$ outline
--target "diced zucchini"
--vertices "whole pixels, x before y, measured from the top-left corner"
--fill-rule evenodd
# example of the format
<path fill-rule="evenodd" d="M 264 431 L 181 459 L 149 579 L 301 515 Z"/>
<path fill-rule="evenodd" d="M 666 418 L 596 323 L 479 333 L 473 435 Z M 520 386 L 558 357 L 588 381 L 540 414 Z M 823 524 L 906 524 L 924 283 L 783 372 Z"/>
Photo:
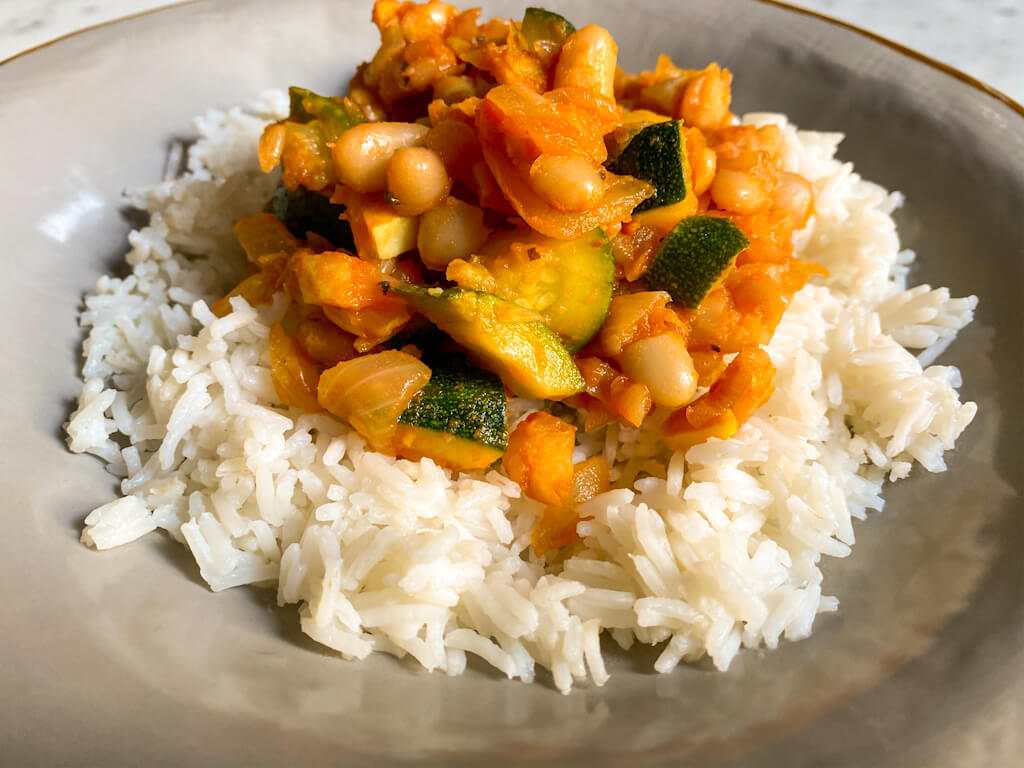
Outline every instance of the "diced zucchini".
<path fill-rule="evenodd" d="M 401 416 L 395 438 L 396 451 L 401 455 L 414 460 L 426 455 L 443 466 L 456 470 L 483 468 L 498 460 L 506 449 L 508 438 L 505 389 L 498 377 L 457 357 L 425 354 L 423 359 L 432 370 L 431 382 L 415 396 Z"/>
<path fill-rule="evenodd" d="M 304 88 L 293 86 L 289 88 L 290 110 L 289 121 L 307 123 L 315 120 L 319 121 L 321 135 L 326 142 L 335 141 L 343 132 L 356 125 L 366 121 L 360 109 L 348 99 L 338 99 L 325 97 Z"/>
<path fill-rule="evenodd" d="M 560 48 L 567 38 L 576 31 L 575 26 L 562 16 L 549 10 L 537 7 L 528 7 L 525 11 L 521 27 L 522 34 L 530 46 L 535 48 L 539 45 L 545 48 L 552 49 Z"/>
<path fill-rule="evenodd" d="M 438 347 L 449 338 L 423 317 L 416 317 L 400 331 L 385 342 L 384 346 L 390 349 L 401 350 L 405 347 L 411 345 L 417 347 L 424 356 L 434 356 Z"/>
<path fill-rule="evenodd" d="M 520 397 L 554 399 L 562 399 L 585 390 L 584 381 L 570 354 L 555 335 L 534 311 L 488 293 L 462 288 L 445 289 L 396 283 L 392 283 L 390 288 L 402 296 L 418 311 L 457 342 L 475 355 L 481 365 L 499 375 L 507 387 Z"/>
<path fill-rule="evenodd" d="M 357 252 L 364 259 L 381 261 L 391 259 L 416 248 L 419 221 L 419 217 L 401 216 L 381 195 L 373 193 L 361 195 L 345 187 L 338 187 L 331 200 L 335 203 L 342 203 L 347 206 L 346 217 L 351 227 Z"/>
<path fill-rule="evenodd" d="M 698 198 L 690 193 L 686 198 L 674 204 L 649 209 L 633 215 L 632 220 L 634 228 L 644 226 L 654 230 L 661 239 L 668 234 L 681 220 L 696 213 L 698 208 Z"/>
<path fill-rule="evenodd" d="M 633 138 L 645 128 L 654 124 L 671 121 L 671 118 L 649 110 L 639 109 L 624 112 L 621 125 L 605 136 L 605 141 L 608 152 L 608 164 L 610 167 L 620 155 Z"/>
<path fill-rule="evenodd" d="M 443 467 L 457 471 L 486 468 L 502 457 L 504 451 L 469 439 L 457 437 L 447 432 L 420 428 L 409 424 L 399 423 L 395 431 L 392 444 L 397 455 L 412 460 L 428 457 Z"/>
<path fill-rule="evenodd" d="M 278 165 L 282 166 L 282 182 L 289 189 L 304 188 L 315 191 L 329 189 L 336 181 L 329 143 L 335 141 L 344 131 L 365 120 L 360 108 L 349 99 L 326 98 L 304 88 L 292 87 L 290 91 L 291 105 L 289 117 L 266 127 L 261 135 L 258 152 L 261 170 L 268 172 Z"/>
<path fill-rule="evenodd" d="M 568 241 L 549 238 L 529 230 L 500 234 L 490 239 L 481 250 L 480 257 L 482 264 L 494 278 L 497 295 L 533 310 L 539 314 L 546 325 L 558 335 L 572 353 L 583 347 L 600 327 L 607 314 L 613 291 L 615 265 L 608 236 L 599 228 L 573 240 Z M 513 244 L 523 244 L 529 248 L 512 248 Z"/>
<path fill-rule="evenodd" d="M 735 260 L 736 256 L 748 246 L 749 241 L 737 225 L 728 218 L 718 216 L 696 215 L 685 218 L 676 225 L 664 240 L 644 276 L 644 281 L 654 289 L 667 291 L 675 302 L 689 308 L 697 307 L 710 290 Z"/>
<path fill-rule="evenodd" d="M 633 136 L 614 162 L 609 167 L 615 174 L 628 175 L 650 182 L 656 189 L 655 195 L 641 202 L 634 210 L 635 214 L 651 209 L 672 205 L 684 200 L 690 193 L 690 172 L 687 156 L 685 139 L 681 132 L 682 126 L 678 119 L 649 125 Z"/>
<path fill-rule="evenodd" d="M 326 195 L 301 188 L 289 190 L 282 185 L 276 188 L 270 203 L 270 212 L 283 222 L 294 235 L 304 239 L 308 232 L 315 232 L 328 240 L 337 248 L 353 251 L 355 247 L 351 228 L 348 222 L 338 218 L 346 211 L 343 205 L 332 204 Z"/>

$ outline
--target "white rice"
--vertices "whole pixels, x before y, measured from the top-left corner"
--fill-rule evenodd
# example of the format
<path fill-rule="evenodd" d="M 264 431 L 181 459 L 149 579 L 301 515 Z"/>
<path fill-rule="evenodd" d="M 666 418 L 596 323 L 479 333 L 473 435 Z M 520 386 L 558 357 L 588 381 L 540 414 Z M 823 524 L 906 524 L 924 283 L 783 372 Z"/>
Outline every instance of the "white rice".
<path fill-rule="evenodd" d="M 276 406 L 267 350 L 268 327 L 284 312 L 283 301 L 255 309 L 234 298 L 232 314 L 217 320 L 208 305 L 238 278 L 244 262 L 230 229 L 233 221 L 260 208 L 278 180 L 259 173 L 254 149 L 263 124 L 286 111 L 286 97 L 275 92 L 245 111 L 209 112 L 194 122 L 200 139 L 188 149 L 186 173 L 129 195 L 152 219 L 130 237 L 128 278 L 101 277 L 80 318 L 88 333 L 79 406 L 66 425 L 70 449 L 99 456 L 122 481 L 123 497 L 90 512 L 81 539 L 98 550 L 118 546 L 159 527 L 187 546 L 214 592 L 245 584 L 276 584 L 279 604 L 298 604 L 303 632 L 351 660 L 379 651 L 412 658 L 429 670 L 461 674 L 471 653 L 510 677 L 532 682 L 537 664 L 550 670 L 556 687 L 566 693 L 577 680 L 603 685 L 608 678 L 599 644 L 604 629 L 620 645 L 664 643 L 654 669 L 663 673 L 707 655 L 723 671 L 741 649 L 806 638 L 818 613 L 837 610 L 838 600 L 822 593 L 821 556 L 846 557 L 855 541 L 852 521 L 882 507 L 882 483 L 907 477 L 915 461 L 931 472 L 945 471 L 944 455 L 977 411 L 958 399 L 959 371 L 930 364 L 972 318 L 976 297 L 953 299 L 947 289 L 904 285 L 914 254 L 901 250 L 891 213 L 901 200 L 834 158 L 841 134 L 798 131 L 779 114 L 747 115 L 745 122 L 779 124 L 785 138 L 784 165 L 813 181 L 817 216 L 797 237 L 798 253 L 830 269 L 795 296 L 767 350 L 778 370 L 775 395 L 733 438 L 699 445 L 685 454 L 666 455 L 655 434 L 613 426 L 581 437 L 576 459 L 603 453 L 618 487 L 584 504 L 578 529 L 586 548 L 557 568 L 533 557 L 528 537 L 541 508 L 499 472 L 454 475 L 426 459 L 413 463 L 367 451 L 359 436 L 331 417 Z M 512 423 L 539 404 L 512 402 Z"/>

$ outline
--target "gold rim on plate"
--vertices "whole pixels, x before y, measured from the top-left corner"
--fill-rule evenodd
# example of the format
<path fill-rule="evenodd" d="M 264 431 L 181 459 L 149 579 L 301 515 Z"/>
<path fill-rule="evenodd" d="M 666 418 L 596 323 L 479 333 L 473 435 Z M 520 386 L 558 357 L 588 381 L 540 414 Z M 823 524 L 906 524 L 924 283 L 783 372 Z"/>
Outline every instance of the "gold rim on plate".
<path fill-rule="evenodd" d="M 1000 90 L 970 75 L 955 67 L 880 35 L 853 24 L 823 14 L 816 11 L 795 6 L 780 0 L 755 0 L 760 3 L 820 20 L 863 37 L 955 78 L 1001 102 L 1024 118 L 1024 106 Z M 73 37 L 116 24 L 178 7 L 197 4 L 207 0 L 180 0 L 165 5 L 131 14 L 76 30 L 27 49 L 0 61 L 1 66 Z"/>

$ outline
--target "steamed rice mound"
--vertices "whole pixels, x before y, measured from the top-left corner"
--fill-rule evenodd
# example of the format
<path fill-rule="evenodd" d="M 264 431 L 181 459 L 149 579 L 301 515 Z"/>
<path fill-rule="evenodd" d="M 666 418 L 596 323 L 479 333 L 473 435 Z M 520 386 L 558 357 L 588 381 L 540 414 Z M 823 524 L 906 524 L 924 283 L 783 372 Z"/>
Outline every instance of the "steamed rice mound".
<path fill-rule="evenodd" d="M 814 280 L 795 296 L 767 349 L 777 373 L 774 396 L 729 441 L 712 440 L 682 453 L 666 454 L 655 425 L 636 431 L 614 425 L 581 435 L 574 461 L 602 454 L 612 467 L 613 488 L 580 508 L 581 551 L 561 562 L 535 558 L 529 535 L 543 508 L 500 472 L 453 474 L 426 458 L 414 463 L 370 451 L 356 433 L 332 417 L 280 407 L 270 376 L 268 330 L 285 310 L 284 299 L 255 309 L 236 297 L 229 315 L 217 319 L 208 306 L 242 275 L 244 259 L 231 232 L 232 222 L 259 209 L 279 181 L 258 168 L 255 148 L 263 126 L 287 113 L 287 97 L 275 92 L 245 110 L 209 111 L 194 122 L 200 139 L 188 149 L 186 173 L 132 193 L 129 201 L 150 214 L 149 225 L 130 235 L 129 277 L 101 276 L 80 317 L 87 334 L 80 401 L 66 428 L 71 451 L 95 454 L 122 480 L 122 497 L 91 512 L 81 539 L 99 550 L 124 544 L 159 528 L 187 546 L 214 592 L 245 584 L 276 585 L 279 604 L 296 604 L 304 633 L 351 660 L 380 650 L 453 675 L 463 672 L 470 652 L 512 677 L 533 681 L 537 663 L 551 671 L 556 688 L 566 693 L 580 679 L 602 685 L 608 679 L 599 644 L 604 631 L 625 649 L 635 642 L 664 645 L 655 667 L 660 673 L 707 655 L 723 671 L 740 650 L 808 637 L 818 613 L 837 610 L 838 600 L 823 593 L 820 558 L 848 556 L 855 539 L 852 521 L 883 507 L 882 485 L 908 476 L 915 461 L 931 472 L 945 471 L 944 457 L 977 410 L 958 399 L 959 372 L 932 362 L 972 318 L 976 298 L 951 298 L 947 288 L 905 287 L 914 254 L 901 250 L 891 214 L 901 197 L 863 179 L 834 157 L 841 134 L 798 131 L 781 115 L 746 115 L 743 122 L 781 126 L 785 170 L 800 173 L 814 184 L 816 215 L 797 236 L 797 255 L 828 267 L 830 278 Z M 510 426 L 540 406 L 539 401 L 511 401 Z"/>

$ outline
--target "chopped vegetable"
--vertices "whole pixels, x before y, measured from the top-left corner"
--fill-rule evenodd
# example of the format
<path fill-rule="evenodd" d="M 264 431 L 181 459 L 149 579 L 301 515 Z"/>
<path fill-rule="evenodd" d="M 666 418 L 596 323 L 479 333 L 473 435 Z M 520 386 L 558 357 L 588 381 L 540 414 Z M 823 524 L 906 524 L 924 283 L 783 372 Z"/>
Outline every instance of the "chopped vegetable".
<path fill-rule="evenodd" d="M 260 139 L 259 158 L 262 170 L 267 173 L 280 163 L 283 167 L 282 182 L 287 189 L 294 190 L 300 187 L 315 191 L 324 189 L 336 181 L 329 143 L 335 141 L 345 130 L 363 121 L 363 114 L 355 103 L 348 100 L 326 98 L 302 88 L 293 87 L 289 89 L 292 111 L 287 119 L 267 126 Z"/>
<path fill-rule="evenodd" d="M 767 353 L 758 346 L 749 346 L 744 348 L 728 366 L 723 374 L 707 393 L 685 408 L 686 420 L 695 428 L 703 427 L 726 410 L 731 410 L 741 423 L 745 421 L 770 397 L 774 390 L 774 367 Z"/>
<path fill-rule="evenodd" d="M 502 460 L 507 474 L 520 485 L 526 495 L 545 504 L 556 506 L 566 505 L 572 498 L 574 474 L 572 455 L 575 444 L 575 428 L 557 417 L 539 410 L 531 414 L 518 424 L 509 437 L 508 448 Z"/>
<path fill-rule="evenodd" d="M 348 421 L 371 446 L 378 450 L 392 450 L 392 440 L 400 418 L 415 395 L 427 385 L 432 373 L 424 363 L 407 353 L 394 350 L 365 355 L 339 363 L 321 374 L 317 392 L 318 405 L 339 418 Z"/>
<path fill-rule="evenodd" d="M 674 301 L 685 307 L 696 308 L 716 283 L 733 263 L 740 252 L 747 247 L 749 240 L 731 220 L 718 216 L 691 216 L 678 223 L 665 239 L 644 276 L 645 282 L 653 288 L 667 291 Z"/>
<path fill-rule="evenodd" d="M 348 129 L 365 121 L 362 113 L 354 103 L 347 99 L 332 98 L 324 97 L 304 88 L 293 86 L 289 88 L 290 108 L 289 121 L 305 124 L 316 122 L 325 142 L 333 142 Z"/>
<path fill-rule="evenodd" d="M 223 317 L 230 313 L 231 309 L 230 299 L 237 296 L 243 298 L 252 306 L 269 303 L 278 289 L 276 276 L 266 271 L 260 271 L 245 278 L 226 295 L 212 304 L 211 309 L 216 316 Z"/>
<path fill-rule="evenodd" d="M 608 489 L 610 469 L 603 457 L 597 456 L 574 466 L 572 470 L 572 492 L 571 503 L 558 506 L 549 506 L 544 509 L 544 514 L 530 535 L 530 543 L 538 557 L 542 557 L 552 550 L 568 547 L 577 540 L 577 525 L 580 521 L 580 514 L 577 510 L 578 506 L 587 502 Z"/>
<path fill-rule="evenodd" d="M 675 312 L 669 307 L 670 295 L 663 291 L 647 291 L 621 294 L 612 299 L 608 316 L 601 328 L 597 338 L 598 351 L 608 357 L 616 357 L 629 345 L 641 339 L 667 331 L 681 328 L 682 324 Z"/>
<path fill-rule="evenodd" d="M 310 232 L 314 232 L 329 241 L 334 248 L 352 251 L 356 250 L 351 229 L 348 223 L 340 218 L 345 211 L 345 207 L 331 203 L 328 195 L 303 189 L 290 190 L 282 185 L 276 189 L 270 203 L 270 212 L 283 222 L 295 237 L 304 238 Z"/>
<path fill-rule="evenodd" d="M 321 409 L 317 399 L 317 389 L 319 378 L 319 372 L 313 360 L 309 358 L 300 345 L 286 335 L 280 323 L 275 323 L 270 329 L 269 348 L 271 363 L 271 375 L 275 390 L 283 404 L 296 407 L 306 411 L 315 412 Z"/>
<path fill-rule="evenodd" d="M 408 305 L 397 296 L 389 295 L 379 303 L 356 309 L 324 306 L 323 310 L 328 319 L 341 329 L 355 336 L 354 347 L 361 353 L 366 352 L 392 337 L 411 319 L 412 311 Z"/>
<path fill-rule="evenodd" d="M 576 31 L 576 27 L 561 15 L 543 8 L 535 7 L 528 7 L 525 11 L 521 26 L 521 31 L 529 46 L 534 50 L 547 56 L 551 55 L 561 48 L 567 38 Z"/>
<path fill-rule="evenodd" d="M 698 428 L 690 424 L 685 417 L 685 410 L 676 411 L 666 422 L 664 426 L 664 438 L 667 445 L 675 450 L 685 452 L 695 445 L 705 442 L 712 438 L 727 439 L 733 436 L 739 429 L 740 423 L 736 416 L 730 409 L 727 409 Z"/>
<path fill-rule="evenodd" d="M 539 557 L 543 557 L 550 551 L 569 546 L 576 540 L 576 527 L 579 521 L 579 516 L 575 506 L 549 506 L 545 508 L 542 516 L 531 533 L 531 544 L 535 554 Z"/>
<path fill-rule="evenodd" d="M 584 382 L 568 351 L 537 314 L 526 308 L 487 293 L 463 288 L 442 289 L 398 284 L 392 284 L 392 289 L 407 300 L 413 307 L 458 343 L 476 355 L 482 365 L 500 376 L 505 385 L 519 396 L 552 399 L 562 399 L 584 390 Z"/>
<path fill-rule="evenodd" d="M 374 193 L 361 195 L 340 187 L 332 198 L 332 202 L 341 202 L 347 206 L 345 216 L 350 224 L 357 252 L 366 258 L 378 261 L 389 260 L 416 248 L 419 218 L 401 215 L 382 195 Z"/>
<path fill-rule="evenodd" d="M 282 254 L 287 255 L 298 249 L 299 241 L 289 231 L 280 220 L 271 214 L 261 213 L 241 219 L 233 226 L 233 231 L 251 263 L 263 267 L 268 257 L 275 257 Z"/>
<path fill-rule="evenodd" d="M 373 265 L 354 256 L 340 251 L 313 253 L 307 251 L 299 254 L 295 261 L 294 268 L 303 301 L 310 304 L 349 309 L 361 309 L 366 307 L 394 303 L 393 297 L 387 297 L 380 283 L 385 277 Z"/>
<path fill-rule="evenodd" d="M 685 140 L 682 133 L 683 129 L 679 120 L 653 124 L 643 128 L 633 136 L 617 158 L 609 167 L 616 173 L 633 176 L 650 182 L 655 188 L 654 194 L 635 207 L 634 214 L 653 208 L 671 206 L 687 198 L 691 184 Z"/>
<path fill-rule="evenodd" d="M 587 408 L 588 413 L 585 431 L 589 431 L 617 418 L 628 426 L 639 427 L 644 421 L 652 408 L 652 399 L 646 386 L 634 381 L 621 373 L 609 363 L 596 357 L 584 357 L 577 360 L 578 366 L 585 380 L 587 389 L 587 397 L 597 401 L 600 407 L 595 407 L 594 403 L 584 399 L 582 404 Z"/>
<path fill-rule="evenodd" d="M 526 229 L 494 236 L 480 251 L 479 262 L 487 271 L 492 293 L 536 311 L 548 327 L 556 333 L 571 352 L 577 351 L 597 332 L 608 313 L 614 282 L 614 263 L 608 238 L 599 228 L 571 241 L 543 237 Z M 458 277 L 450 273 L 449 277 L 459 283 Z"/>
<path fill-rule="evenodd" d="M 653 194 L 653 187 L 646 182 L 628 176 L 606 175 L 604 193 L 593 208 L 578 212 L 560 212 L 541 197 L 529 182 L 529 166 L 544 153 L 565 157 L 582 156 L 599 165 L 606 157 L 601 124 L 589 112 L 569 103 L 553 101 L 513 86 L 500 86 L 490 91 L 478 110 L 476 123 L 486 163 L 508 201 L 529 226 L 542 234 L 561 239 L 572 239 L 608 222 L 617 223 L 626 220 L 639 203 Z"/>
<path fill-rule="evenodd" d="M 505 392 L 499 377 L 461 360 L 450 356 L 432 355 L 426 359 L 433 371 L 428 385 L 414 397 L 400 418 L 395 440 L 396 449 L 401 456 L 416 459 L 426 455 L 450 469 L 462 470 L 486 467 L 502 457 L 508 442 Z"/>
<path fill-rule="evenodd" d="M 324 316 L 312 316 L 303 319 L 298 323 L 295 332 L 295 340 L 306 354 L 318 364 L 326 368 L 332 367 L 338 363 L 356 356 L 353 335 L 344 331 Z"/>
<path fill-rule="evenodd" d="M 227 315 L 233 296 L 261 305 L 283 290 L 292 304 L 271 334 L 272 375 L 282 402 L 327 411 L 350 422 L 376 449 L 413 459 L 427 457 L 452 470 L 482 469 L 499 459 L 527 494 L 548 505 L 531 538 L 538 555 L 574 542 L 578 504 L 608 488 L 610 469 L 602 458 L 589 459 L 572 469 L 575 428 L 546 413 L 532 414 L 507 437 L 506 394 L 562 402 L 583 412 L 586 431 L 614 422 L 639 429 L 653 415 L 668 445 L 678 449 L 733 435 L 773 392 L 774 368 L 764 350 L 792 297 L 821 267 L 792 258 L 793 234 L 814 212 L 813 186 L 805 178 L 783 169 L 779 128 L 737 124 L 730 111 L 732 73 L 712 63 L 702 70 L 682 69 L 663 56 L 654 70 L 631 76 L 618 68 L 618 48 L 608 29 L 591 24 L 577 30 L 566 18 L 544 8 L 528 7 L 521 21 L 479 20 L 479 9 L 461 12 L 447 3 L 377 0 L 372 14 L 382 42 L 374 58 L 357 69 L 344 99 L 292 87 L 290 117 L 265 128 L 258 151 L 263 170 L 282 165 L 282 182 L 263 214 L 242 219 L 234 230 L 251 263 L 250 273 L 212 311 Z"/>
<path fill-rule="evenodd" d="M 606 459 L 602 456 L 595 456 L 575 465 L 574 470 L 572 502 L 577 505 L 582 504 L 608 490 L 610 486 L 610 468 Z"/>

